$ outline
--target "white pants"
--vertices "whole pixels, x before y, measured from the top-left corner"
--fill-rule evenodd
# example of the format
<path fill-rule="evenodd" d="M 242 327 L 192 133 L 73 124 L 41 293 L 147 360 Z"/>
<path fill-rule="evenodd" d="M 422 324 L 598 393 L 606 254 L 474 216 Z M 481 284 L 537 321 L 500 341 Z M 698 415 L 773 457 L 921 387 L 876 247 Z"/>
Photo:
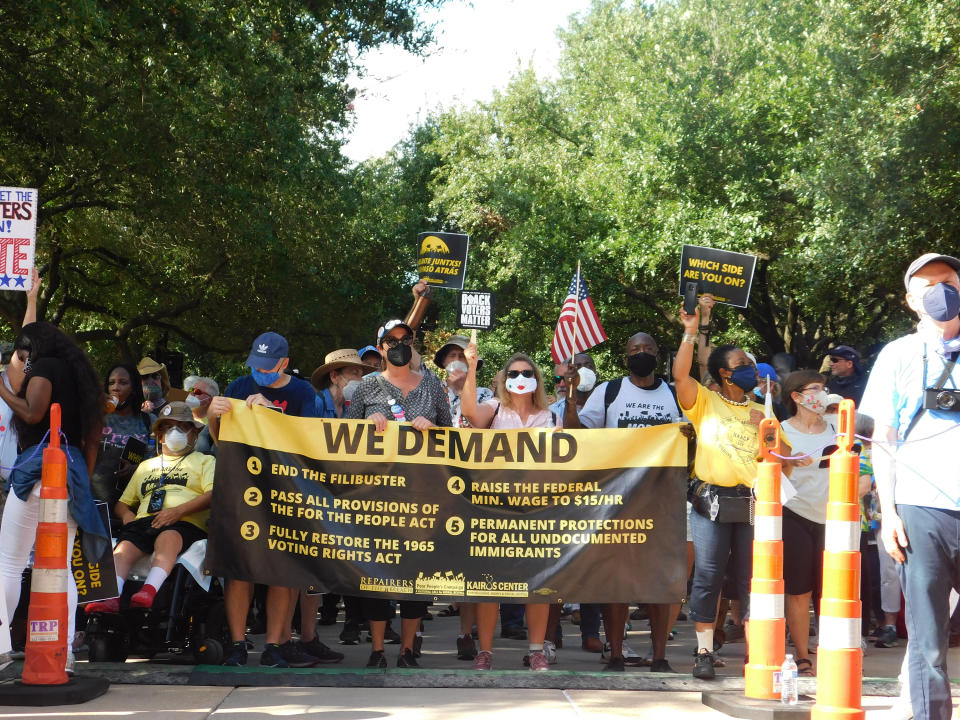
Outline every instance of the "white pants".
<path fill-rule="evenodd" d="M 20 500 L 12 490 L 8 496 L 0 525 L 0 576 L 2 580 L 8 615 L 4 620 L 7 626 L 17 607 L 20 595 L 22 571 L 29 565 L 39 520 L 41 484 L 39 480 L 26 501 Z M 73 517 L 68 512 L 67 531 L 68 537 L 66 563 L 68 578 L 67 586 L 68 618 L 67 647 L 71 649 L 75 630 L 75 619 L 78 599 L 76 585 L 70 568 L 72 552 L 77 526 Z"/>
<path fill-rule="evenodd" d="M 881 536 L 880 530 L 876 528 L 875 533 L 878 550 L 880 574 L 881 607 L 884 613 L 897 614 L 901 608 L 901 588 L 896 563 L 885 548 Z"/>

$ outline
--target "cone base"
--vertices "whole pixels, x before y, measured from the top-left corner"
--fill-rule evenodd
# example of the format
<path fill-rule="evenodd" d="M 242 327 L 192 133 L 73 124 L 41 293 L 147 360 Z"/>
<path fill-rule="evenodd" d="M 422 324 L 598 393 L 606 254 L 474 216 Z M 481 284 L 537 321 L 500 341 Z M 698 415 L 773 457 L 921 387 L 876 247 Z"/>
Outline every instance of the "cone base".
<path fill-rule="evenodd" d="M 74 676 L 67 683 L 58 685 L 28 685 L 18 681 L 8 685 L 0 685 L 0 706 L 31 706 L 35 707 L 78 704 L 87 702 L 103 695 L 108 691 L 110 684 L 109 680 L 95 676 Z"/>
<path fill-rule="evenodd" d="M 805 720 L 810 717 L 811 709 L 813 705 L 813 698 L 805 695 L 800 695 L 798 705 L 785 705 L 778 700 L 769 700 L 748 698 L 736 691 L 709 691 L 702 693 L 701 700 L 704 705 L 732 717 L 745 718 L 752 720 Z"/>
<path fill-rule="evenodd" d="M 774 673 L 780 671 L 780 666 L 753 664 L 747 664 L 744 670 L 745 686 L 744 695 L 749 698 L 757 699 L 780 700 L 779 691 L 774 691 Z"/>

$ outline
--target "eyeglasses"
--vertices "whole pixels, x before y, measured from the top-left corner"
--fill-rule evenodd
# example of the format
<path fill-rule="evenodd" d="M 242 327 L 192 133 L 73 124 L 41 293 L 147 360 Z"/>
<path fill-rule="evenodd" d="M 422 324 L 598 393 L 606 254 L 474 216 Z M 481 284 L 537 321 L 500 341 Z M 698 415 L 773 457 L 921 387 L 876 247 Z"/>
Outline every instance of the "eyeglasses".
<path fill-rule="evenodd" d="M 823 386 L 809 386 L 801 389 L 798 392 L 802 394 L 809 391 L 818 392 L 825 389 Z"/>
<path fill-rule="evenodd" d="M 514 379 L 521 375 L 526 378 L 532 378 L 535 374 L 533 370 L 529 369 L 523 370 L 509 370 L 506 374 L 509 379 Z"/>
<path fill-rule="evenodd" d="M 554 383 L 559 383 L 565 379 L 564 376 L 558 375 L 554 375 Z"/>
<path fill-rule="evenodd" d="M 414 343 L 414 337 L 411 335 L 406 335 L 401 338 L 389 337 L 384 338 L 383 343 L 386 346 L 391 349 L 396 347 L 402 343 L 403 345 L 410 346 Z"/>

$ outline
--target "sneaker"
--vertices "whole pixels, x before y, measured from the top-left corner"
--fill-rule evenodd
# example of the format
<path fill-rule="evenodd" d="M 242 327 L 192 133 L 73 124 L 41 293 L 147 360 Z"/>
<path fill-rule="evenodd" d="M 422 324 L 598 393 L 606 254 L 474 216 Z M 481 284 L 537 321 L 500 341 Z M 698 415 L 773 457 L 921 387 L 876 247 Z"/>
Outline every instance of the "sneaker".
<path fill-rule="evenodd" d="M 106 600 L 88 603 L 84 610 L 85 614 L 104 613 L 116 614 L 120 612 L 120 603 L 119 598 L 112 598 Z"/>
<path fill-rule="evenodd" d="M 285 659 L 282 645 L 274 643 L 266 643 L 260 657 L 260 665 L 263 667 L 286 668 L 290 667 L 289 662 Z M 302 664 L 300 667 L 304 667 Z"/>
<path fill-rule="evenodd" d="M 650 668 L 651 672 L 666 673 L 674 673 L 676 672 L 665 658 L 660 659 L 655 659 L 651 661 Z"/>
<path fill-rule="evenodd" d="M 625 672 L 625 667 L 624 658 L 621 657 L 611 658 L 605 663 L 604 670 L 610 672 Z"/>
<path fill-rule="evenodd" d="M 649 619 L 648 609 L 646 604 L 640 604 L 638 608 L 632 611 L 629 615 L 629 619 L 634 620 L 642 620 Z"/>
<path fill-rule="evenodd" d="M 549 663 L 543 651 L 532 651 L 529 656 L 529 666 L 532 671 L 538 672 L 549 671 Z"/>
<path fill-rule="evenodd" d="M 729 620 L 724 627 L 725 641 L 727 643 L 739 643 L 745 641 L 745 633 L 744 626 L 735 624 Z"/>
<path fill-rule="evenodd" d="M 340 662 L 345 658 L 344 654 L 333 650 L 315 637 L 312 641 L 299 643 L 301 649 L 308 654 L 316 658 L 322 664 L 336 663 Z"/>
<path fill-rule="evenodd" d="M 478 654 L 475 642 L 471 636 L 469 635 L 463 637 L 458 637 L 456 642 L 457 646 L 457 659 L 467 661 L 474 660 Z M 488 668 L 473 668 L 476 669 L 490 669 Z"/>
<path fill-rule="evenodd" d="M 75 666 L 76 662 L 74 652 L 72 650 L 68 650 L 65 665 L 65 671 L 68 676 L 74 676 Z"/>
<path fill-rule="evenodd" d="M 378 668 L 385 669 L 387 666 L 387 662 L 383 651 L 372 651 L 366 664 L 366 668 Z"/>
<path fill-rule="evenodd" d="M 705 649 L 701 649 L 697 656 L 692 673 L 694 678 L 703 679 L 714 679 L 716 675 L 714 668 L 714 661 L 713 654 Z"/>
<path fill-rule="evenodd" d="M 392 628 L 392 624 L 388 622 L 387 627 L 386 625 L 384 636 L 384 640 L 385 644 L 401 644 L 401 636 Z"/>
<path fill-rule="evenodd" d="M 227 654 L 221 664 L 224 666 L 238 667 L 247 665 L 248 655 L 246 641 L 234 642 L 227 646 L 226 651 Z"/>
<path fill-rule="evenodd" d="M 418 668 L 420 667 L 411 649 L 404 649 L 397 659 L 397 668 Z"/>
<path fill-rule="evenodd" d="M 557 656 L 556 645 L 552 642 L 548 640 L 544 642 L 543 646 L 543 650 L 544 654 L 547 659 L 549 664 L 556 664 L 557 660 Z"/>
<path fill-rule="evenodd" d="M 157 588 L 146 583 L 140 590 L 131 597 L 129 605 L 130 608 L 142 608 L 146 609 L 151 608 L 157 593 Z"/>
<path fill-rule="evenodd" d="M 487 651 L 478 651 L 472 665 L 472 670 L 492 670 L 492 653 Z"/>
<path fill-rule="evenodd" d="M 347 627 L 346 625 L 339 635 L 340 644 L 349 645 L 358 645 L 360 642 L 360 632 L 359 628 L 353 626 Z"/>
<path fill-rule="evenodd" d="M 898 646 L 898 640 L 896 628 L 894 626 L 886 625 L 879 629 L 878 629 L 875 643 L 875 647 L 880 648 L 890 648 Z"/>

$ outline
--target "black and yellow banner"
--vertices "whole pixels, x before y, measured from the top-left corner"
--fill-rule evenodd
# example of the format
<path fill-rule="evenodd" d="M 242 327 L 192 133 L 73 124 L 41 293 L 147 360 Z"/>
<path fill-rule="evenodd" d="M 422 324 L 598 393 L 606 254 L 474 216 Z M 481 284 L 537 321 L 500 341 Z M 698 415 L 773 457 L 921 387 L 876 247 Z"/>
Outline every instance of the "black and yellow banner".
<path fill-rule="evenodd" d="M 629 429 L 559 431 L 542 429 L 500 431 L 440 429 L 419 432 L 407 424 L 391 423 L 383 434 L 367 422 L 295 418 L 235 401 L 233 412 L 222 417 L 206 566 L 217 575 L 275 585 L 398 599 L 572 602 L 677 602 L 685 593 L 685 506 L 687 443 L 676 425 Z"/>

